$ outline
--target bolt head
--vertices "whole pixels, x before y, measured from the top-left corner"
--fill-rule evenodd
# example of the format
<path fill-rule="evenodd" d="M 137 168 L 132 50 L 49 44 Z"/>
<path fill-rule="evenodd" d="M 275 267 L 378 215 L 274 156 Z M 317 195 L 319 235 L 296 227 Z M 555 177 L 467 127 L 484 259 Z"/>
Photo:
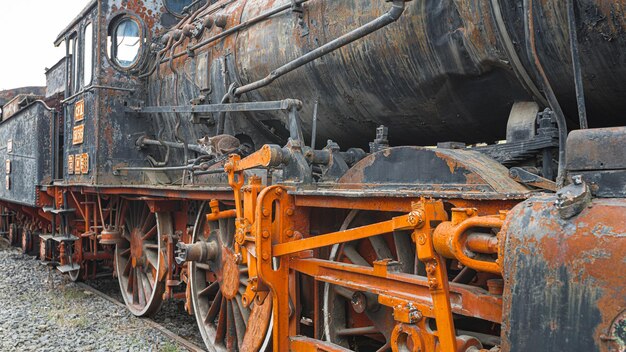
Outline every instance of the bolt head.
<path fill-rule="evenodd" d="M 426 243 L 426 239 L 424 235 L 422 234 L 421 233 L 418 237 L 418 242 L 420 245 L 424 245 Z"/>
<path fill-rule="evenodd" d="M 262 232 L 262 237 L 265 238 L 269 238 L 270 234 L 269 231 L 265 230 L 263 231 Z"/>
<path fill-rule="evenodd" d="M 269 256 L 270 257 L 268 252 L 267 251 L 263 251 L 262 255 L 262 259 L 266 261 L 269 260 Z"/>
<path fill-rule="evenodd" d="M 286 214 L 289 216 L 292 216 L 294 214 L 294 210 L 293 208 L 289 208 L 286 210 Z"/>

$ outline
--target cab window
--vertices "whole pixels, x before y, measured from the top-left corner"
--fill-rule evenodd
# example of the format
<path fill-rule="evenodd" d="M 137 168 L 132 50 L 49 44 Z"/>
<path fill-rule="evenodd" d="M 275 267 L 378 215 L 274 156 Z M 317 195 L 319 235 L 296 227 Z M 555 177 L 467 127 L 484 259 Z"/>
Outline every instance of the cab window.
<path fill-rule="evenodd" d="M 134 65 L 138 60 L 141 47 L 141 34 L 138 22 L 131 18 L 123 18 L 115 25 L 110 43 L 111 47 L 110 52 L 111 57 L 117 65 L 123 68 L 128 68 Z"/>
<path fill-rule="evenodd" d="M 83 87 L 86 87 L 91 84 L 92 80 L 93 72 L 93 27 L 91 22 L 85 26 L 84 33 L 84 46 L 83 65 L 84 69 L 83 76 Z"/>

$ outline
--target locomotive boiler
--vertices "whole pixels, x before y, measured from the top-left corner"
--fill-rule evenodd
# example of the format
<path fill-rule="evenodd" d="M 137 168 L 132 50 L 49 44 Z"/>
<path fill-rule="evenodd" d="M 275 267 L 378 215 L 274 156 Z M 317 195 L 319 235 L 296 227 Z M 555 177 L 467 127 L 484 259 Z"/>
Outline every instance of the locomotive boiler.
<path fill-rule="evenodd" d="M 61 33 L 54 44 L 66 46 L 66 56 L 48 72 L 45 97 L 26 99 L 18 112 L 0 124 L 0 135 L 13 145 L 0 151 L 7 161 L 4 190 L 0 192 L 3 229 L 28 252 L 38 250 L 41 259 L 78 281 L 114 272 L 129 311 L 140 317 L 156 313 L 164 299 L 184 299 L 186 312 L 195 316 L 208 351 L 622 351 L 625 345 L 625 281 L 626 131 L 621 116 L 626 109 L 626 4 L 621 0 L 476 0 L 472 1 L 180 0 L 94 0 Z M 33 125 L 41 137 L 32 145 L 21 137 L 22 127 Z M 29 167 L 17 150 L 28 150 Z"/>

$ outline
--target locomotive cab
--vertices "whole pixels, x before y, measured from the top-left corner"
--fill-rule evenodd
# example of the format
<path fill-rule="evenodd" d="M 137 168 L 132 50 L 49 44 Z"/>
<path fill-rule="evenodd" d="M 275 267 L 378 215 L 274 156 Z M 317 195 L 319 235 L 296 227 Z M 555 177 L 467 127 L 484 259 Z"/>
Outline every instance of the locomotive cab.
<path fill-rule="evenodd" d="M 193 1 L 187 0 L 144 1 L 135 2 L 94 0 L 59 34 L 55 42 L 56 46 L 64 45 L 66 50 L 63 108 L 64 116 L 63 127 L 57 131 L 57 148 L 59 152 L 57 160 L 58 173 L 57 178 L 71 184 L 131 184 L 143 181 L 138 175 L 112 176 L 114 169 L 125 166 L 145 166 L 146 159 L 136 148 L 134 141 L 141 136 L 154 134 L 149 123 L 127 113 L 130 107 L 141 105 L 146 97 L 146 86 L 137 73 L 147 65 L 153 39 L 178 22 Z"/>

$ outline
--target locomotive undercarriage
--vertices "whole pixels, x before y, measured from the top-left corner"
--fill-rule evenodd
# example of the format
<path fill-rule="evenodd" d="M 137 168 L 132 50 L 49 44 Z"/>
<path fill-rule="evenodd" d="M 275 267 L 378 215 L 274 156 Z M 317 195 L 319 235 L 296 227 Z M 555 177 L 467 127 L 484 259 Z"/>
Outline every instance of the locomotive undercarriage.
<path fill-rule="evenodd" d="M 484 112 L 473 103 L 464 116 L 473 127 L 468 140 L 490 137 L 489 144 L 466 144 L 445 140 L 431 147 L 402 127 L 428 130 L 420 137 L 463 136 L 462 123 L 442 107 L 429 127 L 426 116 L 412 111 L 411 90 L 380 92 L 385 74 L 360 81 L 364 92 L 375 91 L 382 95 L 353 120 L 354 132 L 329 127 L 335 116 L 328 113 L 319 130 L 341 136 L 316 149 L 317 97 L 299 93 L 300 101 L 284 94 L 295 81 L 275 84 L 276 90 L 257 91 L 290 72 L 322 57 L 333 63 L 330 53 L 378 31 L 378 44 L 397 39 L 378 30 L 400 19 L 406 1 L 396 0 L 376 7 L 375 17 L 354 27 L 333 29 L 343 34 L 312 46 L 303 38 L 317 30 L 308 19 L 323 18 L 325 8 L 312 3 L 308 15 L 303 7 L 308 1 L 299 0 L 288 3 L 251 10 L 241 2 L 196 4 L 198 11 L 188 14 L 127 69 L 105 62 L 100 84 L 66 96 L 67 131 L 82 126 L 79 144 L 55 131 L 53 182 L 37 188 L 36 208 L 2 201 L 2 232 L 28 252 L 38 252 L 43 262 L 69 274 L 74 281 L 114 274 L 127 306 L 138 317 L 156 313 L 164 299 L 184 300 L 186 312 L 195 316 L 206 346 L 211 351 L 418 351 L 623 350 L 623 275 L 613 273 L 624 268 L 625 201 L 624 128 L 575 131 L 566 149 L 560 109 L 540 111 L 539 104 L 517 99 L 518 84 L 502 82 L 500 60 L 491 73 L 473 69 L 498 60 L 484 58 L 433 74 L 432 81 L 468 72 L 511 91 L 493 98 L 494 112 L 514 102 L 506 130 L 506 143 L 493 141 L 501 132 L 492 133 L 506 116 L 481 116 L 492 124 L 479 132 L 475 118 Z M 286 51 L 289 60 L 263 77 L 264 62 L 248 62 L 258 33 L 247 31 L 252 25 L 291 24 L 302 53 Z M 361 135 L 369 115 L 385 121 L 388 104 L 403 111 L 389 128 L 380 125 L 366 152 Z M 328 89 L 325 109 L 341 113 L 336 120 L 350 118 L 341 96 Z M 410 2 L 408 28 L 427 22 L 420 13 L 435 10 Z M 187 77 L 189 61 L 194 69 L 206 63 L 204 86 Z M 88 115 L 72 121 L 70 105 L 79 97 Z M 335 67 L 314 66 L 317 74 L 340 72 L 342 66 L 334 60 Z M 510 57 L 516 75 L 528 76 L 523 63 Z M 115 9 L 110 31 L 129 15 Z M 63 147 L 74 162 L 87 160 L 77 168 L 64 165 Z M 449 53 L 419 49 L 406 52 L 437 56 Z M 529 76 L 533 98 L 547 105 Z M 260 72 L 231 72 L 257 63 Z M 384 67 L 380 55 L 372 56 L 372 67 Z M 401 83 L 406 77 L 396 71 L 385 73 Z M 498 23 L 499 36 L 509 36 L 505 25 Z M 426 109 L 432 104 L 416 98 L 416 106 Z M 355 2 L 354 9 L 369 8 L 370 4 Z M 401 143 L 394 143 L 394 132 L 403 134 Z M 104 91 L 90 98 L 87 89 Z M 412 57 L 421 64 L 431 57 Z M 61 124 L 53 113 L 54 130 Z M 471 94 L 471 85 L 458 91 Z M 97 166 L 89 168 L 89 154 Z"/>
<path fill-rule="evenodd" d="M 336 146 L 316 151 L 302 144 L 296 121 L 292 121 L 292 138 L 287 146 L 267 145 L 242 158 L 240 150 L 218 161 L 210 170 L 211 174 L 225 173 L 231 190 L 198 186 L 144 188 L 57 186 L 39 190 L 40 203 L 48 205 L 38 210 L 6 204 L 3 220 L 11 239 L 20 227 L 25 251 L 34 249 L 31 231 L 39 231 L 41 259 L 78 279 L 89 279 L 114 271 L 128 307 L 136 316 L 155 314 L 163 299 L 185 299 L 187 312 L 194 314 L 209 349 L 246 351 L 263 349 L 303 351 L 405 351 L 454 351 L 497 350 L 511 341 L 502 341 L 502 330 L 509 322 L 503 311 L 503 291 L 513 289 L 504 282 L 505 264 L 512 252 L 504 247 L 519 236 L 506 227 L 519 226 L 520 218 L 507 216 L 515 209 L 528 207 L 528 197 L 548 198 L 564 221 L 584 211 L 593 196 L 585 181 L 592 182 L 605 173 L 586 171 L 584 178 L 569 176 L 568 196 L 551 194 L 549 183 L 520 185 L 500 163 L 473 148 L 388 147 L 383 127 L 372 144 L 372 154 L 361 151 L 340 152 Z M 595 182 L 593 195 L 620 197 L 619 187 Z M 598 206 L 613 212 L 624 206 L 618 197 Z M 623 132 L 615 134 L 596 132 L 618 145 Z M 603 217 L 602 224 L 618 235 L 620 226 Z"/>

